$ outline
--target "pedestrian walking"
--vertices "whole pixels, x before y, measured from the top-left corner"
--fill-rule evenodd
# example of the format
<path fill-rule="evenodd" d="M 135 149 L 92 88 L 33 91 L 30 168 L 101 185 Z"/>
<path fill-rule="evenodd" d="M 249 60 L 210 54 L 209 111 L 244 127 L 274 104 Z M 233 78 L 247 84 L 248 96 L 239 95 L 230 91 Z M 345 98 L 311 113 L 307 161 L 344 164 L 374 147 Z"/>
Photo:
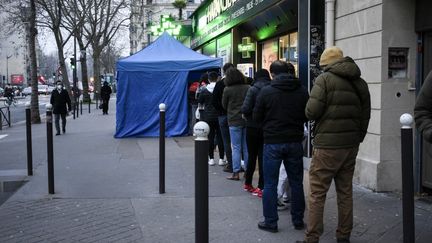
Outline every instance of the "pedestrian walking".
<path fill-rule="evenodd" d="M 252 116 L 257 96 L 262 88 L 270 84 L 270 73 L 265 69 L 260 69 L 255 74 L 255 79 L 252 86 L 249 89 L 244 100 L 241 111 L 246 121 L 246 138 L 248 154 L 247 169 L 246 168 L 244 190 L 250 192 L 258 197 L 262 197 L 262 191 L 264 187 L 263 170 L 263 133 L 261 124 L 255 121 Z M 259 174 L 258 186 L 255 189 L 252 184 L 253 175 L 255 171 L 257 159 L 258 160 Z"/>
<path fill-rule="evenodd" d="M 218 74 L 213 71 L 208 74 L 209 83 L 205 89 L 201 91 L 198 101 L 198 103 L 203 109 L 202 116 L 200 119 L 204 121 L 209 125 L 210 129 L 208 138 L 209 144 L 209 149 L 208 153 L 209 159 L 208 164 L 212 166 L 215 165 L 214 159 L 214 155 L 215 141 L 217 141 L 219 152 L 219 164 L 223 163 L 223 158 L 224 154 L 223 147 L 223 142 L 220 133 L 219 125 L 218 120 L 218 112 L 214 107 L 212 103 L 212 98 L 215 85 L 218 78 Z"/>
<path fill-rule="evenodd" d="M 308 99 L 308 93 L 299 80 L 295 76 L 295 70 L 293 65 L 283 61 L 277 60 L 270 65 L 270 72 L 273 78 L 270 85 L 263 88 L 257 98 L 256 104 L 253 113 L 253 118 L 257 121 L 262 123 L 264 138 L 263 167 L 264 178 L 263 205 L 263 209 L 264 221 L 258 222 L 258 228 L 265 231 L 274 232 L 278 232 L 278 222 L 277 203 L 278 199 L 277 188 L 281 163 L 283 163 L 288 175 L 289 184 L 291 188 L 291 217 L 292 223 L 295 229 L 300 230 L 304 228 L 304 223 L 303 219 L 304 215 L 305 205 L 303 185 L 303 150 L 302 141 L 304 133 L 304 123 L 307 121 L 304 110 Z"/>
<path fill-rule="evenodd" d="M 212 103 L 215 108 L 218 112 L 218 121 L 224 148 L 226 159 L 226 164 L 224 160 L 218 165 L 225 166 L 222 171 L 232 173 L 232 155 L 231 142 L 227 118 L 227 112 L 222 105 L 222 100 L 223 92 L 225 88 L 225 84 L 224 83 L 225 77 L 222 77 L 218 82 L 217 80 L 215 87 L 214 87 Z M 234 68 L 234 65 L 230 63 L 225 63 L 222 69 L 224 74 L 229 70 L 227 69 Z"/>
<path fill-rule="evenodd" d="M 422 134 L 424 139 L 430 143 L 432 143 L 432 70 L 427 76 L 417 98 L 414 110 L 414 114 L 415 118 L 416 126 Z"/>
<path fill-rule="evenodd" d="M 226 179 L 239 181 L 239 173 L 241 169 L 241 164 L 242 152 L 245 163 L 245 167 L 247 168 L 248 153 L 246 143 L 246 123 L 242 116 L 241 109 L 244 100 L 249 87 L 245 82 L 245 78 L 239 70 L 235 68 L 231 68 L 226 71 L 226 76 L 224 80 L 225 86 L 226 86 L 223 92 L 222 101 L 222 105 L 227 111 L 227 116 L 230 135 L 232 150 L 232 158 L 233 174 Z"/>
<path fill-rule="evenodd" d="M 67 91 L 63 89 L 63 85 L 61 81 L 57 81 L 56 84 L 56 89 L 53 90 L 51 95 L 50 102 L 51 103 L 53 107 L 53 111 L 52 112 L 54 115 L 55 120 L 56 136 L 61 134 L 60 133 L 60 126 L 59 121 L 61 117 L 62 123 L 62 128 L 63 134 L 66 133 L 66 119 L 67 113 L 71 111 L 71 100 Z"/>
<path fill-rule="evenodd" d="M 370 116 L 370 96 L 367 83 L 361 77 L 361 71 L 351 57 L 343 57 L 343 51 L 337 47 L 329 47 L 321 54 L 320 65 L 324 72 L 316 78 L 306 108 L 306 116 L 316 123 L 313 132 L 313 143 L 314 149 L 309 174 L 310 193 L 308 202 L 309 208 L 307 230 L 305 234 L 305 240 L 300 242 L 318 242 L 323 232 L 323 214 L 327 191 L 334 179 L 337 195 L 338 217 L 338 225 L 336 231 L 337 242 L 342 243 L 350 242 L 350 237 L 353 226 L 353 212 L 352 181 L 359 145 L 364 139 L 367 132 Z"/>
<path fill-rule="evenodd" d="M 101 88 L 101 93 L 102 105 L 103 115 L 108 115 L 109 102 L 110 96 L 112 92 L 112 90 L 110 86 L 109 86 L 107 81 L 106 80 L 103 84 L 103 85 Z"/>

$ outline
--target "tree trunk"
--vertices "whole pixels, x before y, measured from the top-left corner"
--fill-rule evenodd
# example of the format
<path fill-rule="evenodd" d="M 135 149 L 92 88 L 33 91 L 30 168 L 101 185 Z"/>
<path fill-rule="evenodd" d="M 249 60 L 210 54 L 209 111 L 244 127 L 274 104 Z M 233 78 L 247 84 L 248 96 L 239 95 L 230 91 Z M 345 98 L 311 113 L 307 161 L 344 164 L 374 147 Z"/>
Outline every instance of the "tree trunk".
<path fill-rule="evenodd" d="M 61 76 L 62 80 L 61 80 L 64 86 L 68 92 L 71 97 L 71 87 L 68 79 L 68 75 L 65 62 L 63 45 L 62 44 L 62 40 L 61 42 L 60 38 L 56 32 L 57 31 L 52 31 L 54 32 L 57 46 L 58 52 L 59 63 L 61 72 L 62 72 Z"/>
<path fill-rule="evenodd" d="M 179 8 L 179 20 L 182 20 L 182 8 Z"/>
<path fill-rule="evenodd" d="M 100 90 L 101 86 L 100 73 L 100 59 L 101 51 L 98 50 L 94 48 L 93 51 L 93 63 L 94 81 L 94 98 L 96 99 L 100 99 Z"/>
<path fill-rule="evenodd" d="M 29 28 L 29 51 L 31 62 L 31 81 L 32 85 L 31 102 L 31 121 L 34 125 L 34 123 L 41 123 L 39 108 L 38 95 L 37 67 L 36 48 L 35 42 L 37 33 L 36 24 L 36 13 L 35 0 L 30 0 L 30 21 Z"/>
<path fill-rule="evenodd" d="M 89 93 L 88 73 L 88 72 L 86 55 L 83 55 L 80 60 L 82 76 L 83 94 L 83 102 L 90 102 L 91 100 Z M 78 42 L 80 49 L 81 50 L 85 49 L 84 44 L 78 38 Z"/>

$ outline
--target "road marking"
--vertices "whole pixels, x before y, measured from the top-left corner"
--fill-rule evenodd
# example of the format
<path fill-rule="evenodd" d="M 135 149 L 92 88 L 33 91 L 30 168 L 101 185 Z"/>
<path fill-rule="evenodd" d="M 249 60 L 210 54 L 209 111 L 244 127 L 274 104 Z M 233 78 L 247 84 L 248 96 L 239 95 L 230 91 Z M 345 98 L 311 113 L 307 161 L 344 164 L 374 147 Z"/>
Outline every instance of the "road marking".
<path fill-rule="evenodd" d="M 3 134 L 5 135 L 0 135 L 0 139 L 2 139 L 8 136 L 8 134 Z"/>

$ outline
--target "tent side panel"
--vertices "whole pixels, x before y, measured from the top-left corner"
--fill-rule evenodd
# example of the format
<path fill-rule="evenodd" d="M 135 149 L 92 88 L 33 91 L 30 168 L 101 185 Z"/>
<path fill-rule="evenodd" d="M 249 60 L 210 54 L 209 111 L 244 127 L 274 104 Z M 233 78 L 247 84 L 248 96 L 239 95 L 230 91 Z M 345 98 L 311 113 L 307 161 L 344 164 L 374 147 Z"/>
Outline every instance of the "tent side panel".
<path fill-rule="evenodd" d="M 116 131 L 115 138 L 132 137 L 155 137 L 159 136 L 159 104 L 164 102 L 167 106 L 166 117 L 166 136 L 177 136 L 184 135 L 187 131 L 187 125 L 188 119 L 187 110 L 187 76 L 188 72 L 147 72 L 143 71 L 137 72 L 129 72 L 119 71 L 118 77 Z"/>

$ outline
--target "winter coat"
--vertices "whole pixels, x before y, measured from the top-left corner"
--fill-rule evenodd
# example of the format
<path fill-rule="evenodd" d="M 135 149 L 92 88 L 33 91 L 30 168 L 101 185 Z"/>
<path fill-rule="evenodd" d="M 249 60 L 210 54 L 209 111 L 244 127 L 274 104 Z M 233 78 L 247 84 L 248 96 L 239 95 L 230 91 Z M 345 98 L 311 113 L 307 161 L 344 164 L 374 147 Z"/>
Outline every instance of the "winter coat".
<path fill-rule="evenodd" d="M 112 91 L 110 87 L 111 86 L 105 85 L 103 85 L 101 89 L 101 98 L 104 100 L 109 100 L 110 98 L 110 94 L 111 96 Z"/>
<path fill-rule="evenodd" d="M 261 128 L 261 125 L 254 120 L 253 119 L 252 115 L 253 113 L 253 109 L 255 105 L 257 96 L 262 88 L 270 84 L 270 79 L 264 78 L 260 78 L 262 79 L 257 79 L 250 88 L 249 88 L 242 106 L 241 111 L 246 119 L 246 126 L 248 127 Z"/>
<path fill-rule="evenodd" d="M 71 111 L 71 101 L 68 93 L 66 90 L 62 89 L 60 93 L 57 89 L 54 89 L 52 92 L 50 100 L 51 105 L 52 103 L 53 109 L 53 114 L 66 114 L 68 110 Z"/>
<path fill-rule="evenodd" d="M 205 89 L 202 90 L 200 94 L 198 99 L 198 103 L 204 107 L 204 112 L 201 114 L 204 116 L 199 119 L 207 122 L 215 121 L 218 121 L 219 112 L 215 109 L 212 102 L 214 89 L 216 83 L 212 83 L 208 84 Z"/>
<path fill-rule="evenodd" d="M 217 82 L 216 83 L 213 93 L 213 102 L 212 100 L 213 105 L 218 112 L 219 114 L 219 116 L 227 115 L 227 111 L 223 108 L 222 103 L 222 99 L 224 88 L 225 88 L 224 79 L 221 80 Z"/>
<path fill-rule="evenodd" d="M 246 125 L 246 121 L 242 117 L 241 108 L 245 97 L 248 90 L 250 86 L 244 83 L 244 80 L 236 80 L 231 83 L 226 83 L 227 79 L 225 79 L 225 83 L 226 87 L 224 89 L 222 97 L 222 104 L 223 108 L 227 110 L 227 116 L 228 126 L 240 127 L 244 127 Z"/>
<path fill-rule="evenodd" d="M 308 93 L 299 80 L 288 74 L 278 74 L 271 82 L 271 84 L 261 89 L 258 95 L 253 112 L 253 119 L 262 124 L 264 135 L 264 144 L 275 144 L 297 142 L 301 142 L 304 135 L 304 124 L 307 120 L 304 110 L 308 99 Z"/>
<path fill-rule="evenodd" d="M 417 98 L 414 110 L 414 113 L 416 126 L 422 134 L 424 139 L 432 144 L 432 70 L 426 78 L 420 91 Z"/>
<path fill-rule="evenodd" d="M 314 136 L 313 145 L 317 148 L 325 148 L 332 149 L 357 147 L 363 141 L 366 134 L 370 118 L 371 105 L 370 102 L 370 96 L 367 83 L 361 77 L 361 72 L 359 68 L 350 57 L 346 57 L 325 67 L 323 73 L 317 77 L 314 85 L 311 91 L 310 98 L 306 107 L 306 116 L 311 120 L 315 120 L 316 123 L 313 132 Z"/>

